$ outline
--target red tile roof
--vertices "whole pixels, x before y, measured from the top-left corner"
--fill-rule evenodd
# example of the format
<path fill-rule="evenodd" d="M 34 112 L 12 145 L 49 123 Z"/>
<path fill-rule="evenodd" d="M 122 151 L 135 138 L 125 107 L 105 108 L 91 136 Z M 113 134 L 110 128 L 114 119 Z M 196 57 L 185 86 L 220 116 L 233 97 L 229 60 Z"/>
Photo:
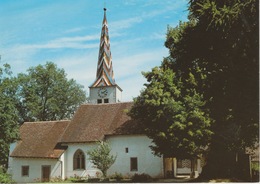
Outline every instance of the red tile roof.
<path fill-rule="evenodd" d="M 75 114 L 70 124 L 67 128 L 61 141 L 62 142 L 70 143 L 89 142 L 101 140 L 107 135 L 130 134 L 140 134 L 140 128 L 138 128 L 138 122 L 131 120 L 127 113 L 131 108 L 133 104 L 132 102 L 126 102 L 124 103 L 104 104 L 100 104 L 96 105 L 90 104 L 81 105 Z"/>
<path fill-rule="evenodd" d="M 17 145 L 13 152 L 11 153 L 11 157 L 19 157 L 42 158 L 59 158 L 66 148 L 61 146 L 62 145 L 57 144 L 69 123 L 69 121 L 49 121 L 47 122 L 27 122 L 23 124 L 20 128 L 20 141 L 18 141 Z"/>
<path fill-rule="evenodd" d="M 71 121 L 61 121 L 39 122 L 25 122 L 20 128 L 20 137 L 21 139 L 14 150 L 11 154 L 11 157 L 19 157 L 42 158 L 59 158 L 66 149 L 66 147 L 62 146 L 62 143 L 77 143 L 92 142 L 103 139 L 107 136 L 116 135 L 142 134 L 144 129 L 142 129 L 140 123 L 131 119 L 126 113 L 131 109 L 133 102 L 125 102 L 127 103 L 103 104 L 96 105 L 90 104 L 84 104 L 79 107 Z"/>

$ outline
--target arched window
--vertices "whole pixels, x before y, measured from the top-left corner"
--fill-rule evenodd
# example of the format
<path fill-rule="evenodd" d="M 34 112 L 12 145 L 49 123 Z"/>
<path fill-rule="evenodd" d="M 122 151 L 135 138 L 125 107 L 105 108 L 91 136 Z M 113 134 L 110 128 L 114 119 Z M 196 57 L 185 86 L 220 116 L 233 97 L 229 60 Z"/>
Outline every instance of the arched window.
<path fill-rule="evenodd" d="M 85 169 L 85 156 L 83 152 L 84 151 L 78 150 L 74 153 L 73 162 L 73 168 L 74 170 L 79 169 Z"/>

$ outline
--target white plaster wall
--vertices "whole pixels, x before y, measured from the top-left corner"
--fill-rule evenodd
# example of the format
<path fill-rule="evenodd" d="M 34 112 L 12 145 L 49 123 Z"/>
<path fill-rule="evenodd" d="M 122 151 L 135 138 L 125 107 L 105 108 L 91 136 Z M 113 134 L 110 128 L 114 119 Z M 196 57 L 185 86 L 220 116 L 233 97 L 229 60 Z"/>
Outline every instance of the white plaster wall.
<path fill-rule="evenodd" d="M 12 179 L 19 183 L 34 182 L 36 182 L 37 179 L 39 182 L 42 176 L 42 166 L 45 165 L 50 165 L 51 167 L 51 173 L 50 178 L 59 177 L 61 177 L 62 172 L 61 168 L 62 168 L 61 164 L 62 164 L 59 160 L 55 159 L 41 159 L 23 158 L 11 158 L 10 161 L 9 169 L 9 173 L 12 175 Z M 22 166 L 29 166 L 29 176 L 22 176 L 22 171 L 21 173 Z"/>
<path fill-rule="evenodd" d="M 154 156 L 151 152 L 149 147 L 151 144 L 151 140 L 143 135 L 137 135 L 133 136 L 110 136 L 107 140 L 110 145 L 112 149 L 111 154 L 117 155 L 116 162 L 112 165 L 107 174 L 110 175 L 114 174 L 115 172 L 120 173 L 127 176 L 131 176 L 137 173 L 141 174 L 146 173 L 154 177 L 163 177 L 163 159 L 159 157 Z M 76 175 L 82 177 L 96 177 L 96 173 L 101 173 L 91 162 L 87 154 L 87 151 L 96 148 L 98 144 L 92 143 L 81 143 L 83 144 L 77 143 L 79 144 L 68 144 L 68 148 L 65 153 L 65 177 L 72 177 Z M 85 167 L 86 165 L 86 170 L 73 170 L 73 159 L 74 153 L 79 149 L 84 152 L 86 160 Z M 130 157 L 138 157 L 138 171 L 130 171 Z M 128 147 L 129 152 L 125 154 L 125 148 Z"/>
<path fill-rule="evenodd" d="M 116 102 L 122 102 L 122 91 L 120 90 L 118 89 L 120 88 L 116 88 Z"/>
<path fill-rule="evenodd" d="M 153 177 L 162 177 L 163 175 L 163 158 L 159 157 L 153 155 L 150 148 L 148 147 L 152 144 L 151 139 L 150 140 L 147 136 L 141 135 L 124 135 L 120 136 L 111 136 L 106 139 L 109 143 L 112 149 L 111 154 L 116 155 L 117 155 L 117 157 L 116 161 L 111 167 L 108 171 L 108 175 L 114 174 L 115 172 L 130 176 L 134 175 L 136 173 L 140 174 L 144 173 L 148 174 Z M 130 158 L 132 157 L 137 157 L 138 163 L 138 171 L 130 171 Z M 128 153 L 126 153 L 125 148 L 128 148 Z"/>
<path fill-rule="evenodd" d="M 65 153 L 65 163 L 66 161 L 65 168 L 65 177 L 70 178 L 68 177 L 73 177 L 76 175 L 82 177 L 96 177 L 96 173 L 100 171 L 90 162 L 88 158 L 87 151 L 90 150 L 94 149 L 97 145 L 93 143 L 79 143 L 77 144 L 68 144 L 68 147 Z M 78 149 L 82 150 L 85 155 L 85 162 L 86 170 L 73 170 L 73 158 L 74 154 Z"/>

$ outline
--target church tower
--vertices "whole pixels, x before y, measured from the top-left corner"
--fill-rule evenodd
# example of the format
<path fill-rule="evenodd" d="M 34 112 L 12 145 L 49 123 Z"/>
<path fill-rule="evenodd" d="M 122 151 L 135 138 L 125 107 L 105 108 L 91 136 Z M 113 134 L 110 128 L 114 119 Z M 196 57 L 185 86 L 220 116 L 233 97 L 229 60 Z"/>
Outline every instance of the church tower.
<path fill-rule="evenodd" d="M 110 44 L 108 32 L 108 26 L 106 16 L 106 8 L 104 8 L 104 18 L 103 18 L 101 34 L 100 41 L 99 51 L 97 67 L 96 78 L 93 84 L 89 86 L 90 90 L 90 103 L 96 104 L 105 103 L 116 103 L 121 101 L 122 91 L 122 90 L 115 82 L 112 63 L 112 57 L 110 49 Z"/>

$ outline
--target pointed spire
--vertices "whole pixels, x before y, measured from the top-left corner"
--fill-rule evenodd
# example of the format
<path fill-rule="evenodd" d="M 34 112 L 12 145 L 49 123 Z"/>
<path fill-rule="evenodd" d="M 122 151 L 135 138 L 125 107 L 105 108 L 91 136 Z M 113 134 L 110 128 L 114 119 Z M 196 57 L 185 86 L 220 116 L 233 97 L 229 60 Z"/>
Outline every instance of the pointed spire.
<path fill-rule="evenodd" d="M 104 10 L 104 16 L 102 26 L 102 28 L 105 23 L 107 25 L 106 12 L 106 8 L 102 9 Z"/>
<path fill-rule="evenodd" d="M 102 22 L 102 26 L 100 40 L 99 52 L 98 59 L 97 70 L 96 74 L 96 78 L 95 82 L 89 87 L 109 86 L 116 85 L 114 77 L 113 69 L 112 64 L 112 57 L 110 49 L 110 44 L 108 32 L 108 26 L 106 16 L 106 8 L 104 8 L 104 17 Z"/>

